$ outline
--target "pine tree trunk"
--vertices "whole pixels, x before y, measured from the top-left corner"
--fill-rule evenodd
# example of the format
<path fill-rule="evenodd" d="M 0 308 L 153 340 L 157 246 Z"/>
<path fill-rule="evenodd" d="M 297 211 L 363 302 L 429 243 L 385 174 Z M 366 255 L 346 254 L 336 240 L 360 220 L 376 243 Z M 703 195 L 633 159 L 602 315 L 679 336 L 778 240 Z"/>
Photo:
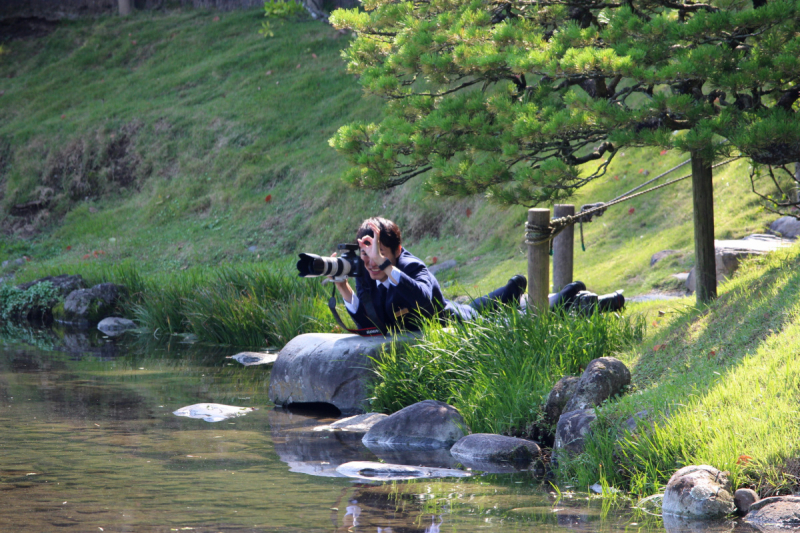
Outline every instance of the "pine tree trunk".
<path fill-rule="evenodd" d="M 717 297 L 714 234 L 713 187 L 713 175 L 711 161 L 706 159 L 698 152 L 692 152 L 693 217 L 694 221 L 695 249 L 696 262 L 695 266 L 696 282 L 696 294 L 697 302 L 701 304 L 709 302 Z"/>
<path fill-rule="evenodd" d="M 118 0 L 119 14 L 122 16 L 126 16 L 130 14 L 130 0 Z"/>

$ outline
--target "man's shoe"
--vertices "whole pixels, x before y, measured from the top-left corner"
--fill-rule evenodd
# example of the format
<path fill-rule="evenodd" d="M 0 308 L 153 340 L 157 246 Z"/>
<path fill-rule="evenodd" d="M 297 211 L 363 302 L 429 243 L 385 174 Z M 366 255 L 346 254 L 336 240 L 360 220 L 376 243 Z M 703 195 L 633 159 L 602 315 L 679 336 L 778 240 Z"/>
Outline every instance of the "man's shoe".
<path fill-rule="evenodd" d="M 502 303 L 509 303 L 513 301 L 514 303 L 518 304 L 522 295 L 524 294 L 527 287 L 527 281 L 525 277 L 521 275 L 515 275 L 507 282 L 505 293 L 501 299 Z"/>

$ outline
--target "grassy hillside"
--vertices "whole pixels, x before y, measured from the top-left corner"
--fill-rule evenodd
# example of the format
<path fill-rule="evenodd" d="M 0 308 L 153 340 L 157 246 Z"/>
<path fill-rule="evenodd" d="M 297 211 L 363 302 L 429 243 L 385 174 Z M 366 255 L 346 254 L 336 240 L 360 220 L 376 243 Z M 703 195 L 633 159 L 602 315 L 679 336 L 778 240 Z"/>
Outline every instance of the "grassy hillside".
<path fill-rule="evenodd" d="M 747 262 L 731 282 L 722 285 L 719 298 L 706 308 L 697 309 L 691 299 L 656 302 L 638 307 L 648 315 L 648 333 L 643 342 L 617 355 L 632 369 L 633 393 L 599 408 L 600 425 L 595 428 L 588 452 L 581 460 L 564 468 L 564 474 L 585 486 L 600 479 L 643 495 L 659 492 L 677 468 L 692 464 L 708 464 L 730 472 L 734 487 L 751 486 L 763 496 L 798 491 L 800 470 L 800 429 L 797 407 L 800 396 L 800 362 L 796 356 L 800 348 L 800 247 L 795 247 Z M 627 420 L 637 425 L 633 433 L 627 430 Z"/>
<path fill-rule="evenodd" d="M 349 121 L 378 119 L 382 102 L 363 95 L 355 79 L 347 74 L 339 54 L 350 38 L 323 24 L 307 20 L 272 21 L 273 37 L 260 37 L 261 10 L 227 13 L 199 11 L 141 12 L 123 20 L 113 17 L 65 22 L 46 38 L 5 43 L 0 62 L 0 261 L 26 255 L 32 259 L 17 275 L 20 280 L 55 271 L 81 271 L 83 265 L 132 259 L 143 272 L 166 272 L 227 263 L 256 262 L 267 268 L 290 263 L 294 251 L 328 252 L 339 242 L 350 240 L 357 223 L 368 215 L 381 214 L 400 222 L 409 248 L 418 256 L 457 260 L 460 268 L 440 275 L 450 295 L 485 292 L 526 268 L 523 241 L 524 207 L 500 208 L 479 197 L 458 200 L 425 197 L 413 181 L 393 191 L 372 192 L 349 189 L 338 180 L 344 164 L 326 143 L 336 128 Z M 672 284 L 669 274 L 690 269 L 693 259 L 689 181 L 615 208 L 585 228 L 587 252 L 576 252 L 576 276 L 600 293 L 624 287 L 629 295 Z M 770 217 L 760 211 L 746 179 L 746 163 L 737 163 L 717 172 L 717 237 L 736 237 L 763 230 Z M 624 149 L 605 178 L 581 191 L 575 203 L 607 200 L 684 159 L 686 155 Z M 649 255 L 668 247 L 682 252 L 650 270 Z M 13 208 L 30 202 L 28 209 Z"/>

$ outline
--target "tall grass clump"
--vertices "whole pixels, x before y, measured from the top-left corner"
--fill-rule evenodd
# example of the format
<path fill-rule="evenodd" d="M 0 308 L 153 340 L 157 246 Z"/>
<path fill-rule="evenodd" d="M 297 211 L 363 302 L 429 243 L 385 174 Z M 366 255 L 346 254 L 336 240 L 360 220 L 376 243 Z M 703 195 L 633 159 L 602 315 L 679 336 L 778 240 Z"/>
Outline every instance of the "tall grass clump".
<path fill-rule="evenodd" d="M 270 270 L 250 265 L 239 265 L 206 270 L 188 271 L 177 274 L 161 275 L 151 280 L 140 302 L 133 307 L 136 321 L 145 329 L 153 332 L 156 336 L 160 333 L 171 334 L 192 333 L 202 342 L 243 346 L 282 346 L 297 335 L 313 331 L 330 331 L 336 328 L 324 304 L 322 285 L 314 281 L 303 280 L 287 272 Z"/>
<path fill-rule="evenodd" d="M 392 412 L 418 401 L 432 399 L 449 403 L 458 409 L 473 432 L 484 432 L 514 434 L 524 432 L 539 414 L 540 407 L 553 384 L 563 376 L 577 374 L 593 359 L 611 354 L 642 338 L 645 323 L 639 317 L 625 317 L 614 314 L 595 314 L 589 317 L 575 317 L 559 313 L 547 313 L 535 316 L 504 309 L 475 321 L 454 323 L 445 328 L 434 322 L 424 325 L 422 340 L 401 350 L 394 344 L 375 363 L 376 378 L 372 384 L 373 408 L 382 411 Z"/>

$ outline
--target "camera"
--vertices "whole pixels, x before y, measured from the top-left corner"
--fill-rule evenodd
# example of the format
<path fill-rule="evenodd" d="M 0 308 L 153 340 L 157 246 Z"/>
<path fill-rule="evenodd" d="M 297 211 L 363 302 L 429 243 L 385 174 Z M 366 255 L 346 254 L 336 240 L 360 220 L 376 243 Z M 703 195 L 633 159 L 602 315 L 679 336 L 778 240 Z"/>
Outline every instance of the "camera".
<path fill-rule="evenodd" d="M 617 291 L 613 293 L 599 296 L 589 291 L 584 290 L 578 292 L 571 307 L 576 310 L 580 315 L 591 315 L 597 310 L 600 312 L 615 312 L 620 310 L 624 307 L 625 301 L 624 297 L 621 291 Z"/>
<path fill-rule="evenodd" d="M 345 281 L 349 276 L 354 277 L 360 275 L 363 264 L 361 259 L 358 245 L 351 243 L 345 243 L 337 245 L 337 250 L 342 254 L 337 257 L 323 257 L 315 254 L 305 253 L 300 253 L 297 267 L 300 277 L 308 277 L 329 276 L 335 281 Z"/>

